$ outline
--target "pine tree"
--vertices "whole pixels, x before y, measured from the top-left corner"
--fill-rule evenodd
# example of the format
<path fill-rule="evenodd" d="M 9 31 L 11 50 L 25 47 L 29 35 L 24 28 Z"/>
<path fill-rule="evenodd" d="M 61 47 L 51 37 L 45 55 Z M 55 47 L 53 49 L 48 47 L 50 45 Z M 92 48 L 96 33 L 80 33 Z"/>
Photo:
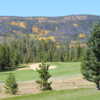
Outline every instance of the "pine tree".
<path fill-rule="evenodd" d="M 5 86 L 6 92 L 12 94 L 16 94 L 16 93 L 18 89 L 18 85 L 17 85 L 15 77 L 13 73 L 9 73 L 9 74 L 5 82 Z"/>
<path fill-rule="evenodd" d="M 89 80 L 90 81 L 95 83 L 98 90 L 100 90 L 100 24 L 96 24 L 98 25 L 95 25 L 94 30 L 93 28 L 92 34 L 88 42 L 88 48 L 86 54 L 83 59 L 82 64 L 82 74 L 84 75 L 85 79 Z"/>
<path fill-rule="evenodd" d="M 52 90 L 51 85 L 52 82 L 50 82 L 48 81 L 51 76 L 48 71 L 49 69 L 49 65 L 45 63 L 43 63 L 39 65 L 39 68 L 41 69 L 37 69 L 37 71 L 39 74 L 40 80 L 36 81 L 40 86 L 41 90 Z"/>

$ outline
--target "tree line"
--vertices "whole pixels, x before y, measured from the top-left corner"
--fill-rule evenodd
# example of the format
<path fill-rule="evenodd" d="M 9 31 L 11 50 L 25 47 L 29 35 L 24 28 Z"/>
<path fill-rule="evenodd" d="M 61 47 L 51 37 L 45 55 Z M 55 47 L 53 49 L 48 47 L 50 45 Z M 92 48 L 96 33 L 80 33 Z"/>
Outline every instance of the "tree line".
<path fill-rule="evenodd" d="M 80 61 L 81 58 L 84 54 L 85 49 L 80 47 L 81 46 L 79 46 L 75 48 L 71 48 L 69 47 L 69 43 L 67 42 L 63 44 L 64 43 L 58 44 L 57 43 L 52 41 L 53 40 L 37 40 L 29 35 L 26 35 L 21 37 L 15 38 L 10 38 L 12 39 L 7 38 L 3 40 L 0 44 L 0 71 L 4 70 L 8 70 L 14 68 L 19 64 L 35 62 L 43 62 L 41 61 L 50 62 L 55 62 L 60 61 L 64 62 L 71 61 Z"/>

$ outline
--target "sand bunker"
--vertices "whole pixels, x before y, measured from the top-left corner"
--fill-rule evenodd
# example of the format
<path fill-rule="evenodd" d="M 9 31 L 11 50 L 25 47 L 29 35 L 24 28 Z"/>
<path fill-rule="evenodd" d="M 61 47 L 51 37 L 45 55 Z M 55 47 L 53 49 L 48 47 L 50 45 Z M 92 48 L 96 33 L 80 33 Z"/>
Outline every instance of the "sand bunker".
<path fill-rule="evenodd" d="M 22 68 L 17 69 L 19 70 L 35 70 L 35 72 L 38 68 L 39 70 L 39 64 L 41 63 L 36 63 L 28 65 L 30 67 Z M 52 65 L 48 68 L 51 69 L 55 69 L 57 67 Z"/>
<path fill-rule="evenodd" d="M 40 69 L 39 66 L 40 63 L 38 63 L 29 65 L 30 67 L 30 69 L 35 70 Z M 55 69 L 56 67 L 57 66 L 52 66 L 52 65 L 48 68 L 51 69 Z"/>

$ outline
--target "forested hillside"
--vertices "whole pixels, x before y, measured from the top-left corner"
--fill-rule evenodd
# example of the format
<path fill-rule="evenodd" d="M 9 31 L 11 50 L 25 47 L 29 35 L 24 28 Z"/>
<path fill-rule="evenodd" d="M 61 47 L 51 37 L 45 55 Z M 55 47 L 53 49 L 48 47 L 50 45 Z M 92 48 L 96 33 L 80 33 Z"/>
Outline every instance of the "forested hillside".
<path fill-rule="evenodd" d="M 76 15 L 72 16 L 54 17 L 14 17 L 6 16 L 0 17 L 0 70 L 4 70 L 9 69 L 16 67 L 16 65 L 24 63 L 37 62 L 45 61 L 49 62 L 60 61 L 64 62 L 69 61 L 80 61 L 85 52 L 87 47 L 87 43 L 86 43 L 90 33 L 91 33 L 92 26 L 97 22 L 99 22 L 100 18 L 99 16 L 87 15 Z"/>
<path fill-rule="evenodd" d="M 0 39 L 2 39 L 2 36 L 9 36 L 14 35 L 13 36 L 25 34 L 32 34 L 36 38 L 40 40 L 42 39 L 44 40 L 48 39 L 50 40 L 57 41 L 74 40 L 81 39 L 82 41 L 86 40 L 86 39 L 88 36 L 94 23 L 98 22 L 100 20 L 100 16 L 90 15 L 73 15 L 71 16 L 55 17 L 24 17 L 4 16 L 0 17 Z"/>

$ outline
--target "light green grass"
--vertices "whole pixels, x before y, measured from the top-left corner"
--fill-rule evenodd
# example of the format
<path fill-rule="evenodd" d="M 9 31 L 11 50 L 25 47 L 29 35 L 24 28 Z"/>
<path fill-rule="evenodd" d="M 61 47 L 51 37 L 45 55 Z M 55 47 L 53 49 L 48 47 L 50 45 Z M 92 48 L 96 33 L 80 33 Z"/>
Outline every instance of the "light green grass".
<path fill-rule="evenodd" d="M 56 66 L 57 66 L 57 68 L 50 71 L 53 76 L 54 77 L 63 79 L 62 78 L 70 77 L 74 76 L 81 75 L 80 71 L 80 67 L 81 63 L 79 62 L 72 62 L 66 63 L 62 62 L 64 63 L 60 62 L 55 62 L 57 63 L 51 63 Z"/>
<path fill-rule="evenodd" d="M 62 78 L 60 79 L 70 77 L 78 75 L 80 75 L 80 62 L 72 62 L 68 63 L 58 62 L 54 62 L 49 64 L 54 65 L 58 68 L 52 69 L 51 68 L 50 72 L 53 78 Z M 20 81 L 25 81 L 34 80 L 38 79 L 38 73 L 36 71 L 30 70 L 21 70 L 19 71 L 14 71 L 0 72 L 0 81 L 4 81 L 6 78 L 9 72 L 13 72 L 15 75 L 17 80 Z"/>
<path fill-rule="evenodd" d="M 74 90 L 66 90 L 56 91 L 46 92 L 38 94 L 32 95 L 27 95 L 16 97 L 4 99 L 2 100 L 100 100 L 100 92 L 95 89 L 76 89 Z"/>

